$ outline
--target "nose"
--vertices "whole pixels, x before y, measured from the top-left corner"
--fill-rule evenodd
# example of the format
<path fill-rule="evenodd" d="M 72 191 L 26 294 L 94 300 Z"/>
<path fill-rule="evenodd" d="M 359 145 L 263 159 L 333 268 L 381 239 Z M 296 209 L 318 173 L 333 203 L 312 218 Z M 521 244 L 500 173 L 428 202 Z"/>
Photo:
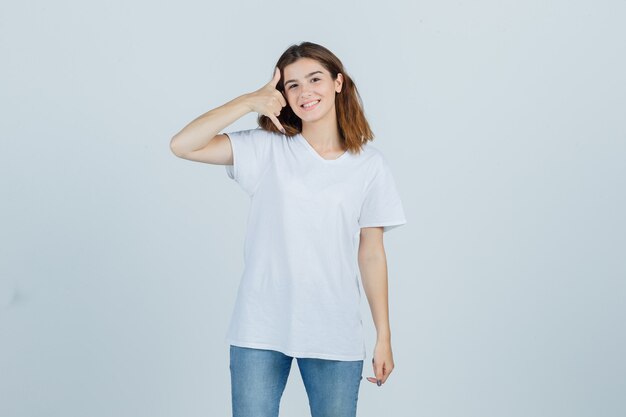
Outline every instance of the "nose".
<path fill-rule="evenodd" d="M 309 83 L 306 83 L 302 86 L 301 91 L 301 97 L 304 98 L 310 96 L 310 92 L 311 88 L 308 84 Z"/>

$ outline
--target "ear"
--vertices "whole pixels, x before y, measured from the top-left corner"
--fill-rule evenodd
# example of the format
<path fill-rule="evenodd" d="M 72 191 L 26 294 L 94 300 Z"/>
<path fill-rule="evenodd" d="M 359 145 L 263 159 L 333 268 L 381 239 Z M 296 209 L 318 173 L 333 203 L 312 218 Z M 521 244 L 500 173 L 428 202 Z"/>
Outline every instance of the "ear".
<path fill-rule="evenodd" d="M 340 93 L 342 88 L 343 82 L 343 74 L 339 73 L 338 73 L 335 81 L 336 87 L 336 92 L 339 93 Z"/>

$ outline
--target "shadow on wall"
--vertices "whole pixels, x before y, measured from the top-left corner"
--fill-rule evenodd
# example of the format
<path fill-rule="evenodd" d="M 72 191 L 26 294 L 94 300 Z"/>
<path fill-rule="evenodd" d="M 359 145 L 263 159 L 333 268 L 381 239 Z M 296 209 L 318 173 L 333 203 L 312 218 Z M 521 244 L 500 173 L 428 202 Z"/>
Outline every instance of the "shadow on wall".
<path fill-rule="evenodd" d="M 10 307 L 20 303 L 25 299 L 24 295 L 19 289 L 12 285 L 0 283 L 0 312 L 9 309 Z"/>

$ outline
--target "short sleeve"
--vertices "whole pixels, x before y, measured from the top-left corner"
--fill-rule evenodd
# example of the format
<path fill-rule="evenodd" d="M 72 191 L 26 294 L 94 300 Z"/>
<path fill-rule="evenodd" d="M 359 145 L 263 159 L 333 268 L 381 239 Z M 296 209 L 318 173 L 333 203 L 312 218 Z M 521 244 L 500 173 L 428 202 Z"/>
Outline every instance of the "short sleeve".
<path fill-rule="evenodd" d="M 377 171 L 370 183 L 366 186 L 365 196 L 362 205 L 358 222 L 360 228 L 367 227 L 383 226 L 383 233 L 406 223 L 406 220 L 401 199 L 397 190 L 391 170 L 383 156 L 381 154 L 376 170 Z"/>
<path fill-rule="evenodd" d="M 225 169 L 228 177 L 236 181 L 249 196 L 253 195 L 263 175 L 270 164 L 272 134 L 260 128 L 252 129 L 224 133 L 229 137 L 233 154 L 233 165 L 225 165 Z"/>

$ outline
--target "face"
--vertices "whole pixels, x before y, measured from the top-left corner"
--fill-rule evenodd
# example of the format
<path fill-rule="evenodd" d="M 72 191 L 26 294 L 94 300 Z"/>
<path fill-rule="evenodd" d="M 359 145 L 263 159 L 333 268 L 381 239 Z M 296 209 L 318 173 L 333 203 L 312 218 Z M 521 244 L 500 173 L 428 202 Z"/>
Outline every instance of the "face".
<path fill-rule="evenodd" d="M 341 91 L 343 77 L 341 73 L 337 74 L 337 79 L 333 80 L 330 73 L 316 60 L 308 58 L 301 58 L 295 62 L 286 66 L 283 71 L 284 81 L 284 93 L 288 103 L 296 115 L 304 121 L 314 121 L 322 118 L 329 114 L 335 115 L 335 95 Z M 312 103 L 312 107 L 302 107 L 307 103 Z"/>

